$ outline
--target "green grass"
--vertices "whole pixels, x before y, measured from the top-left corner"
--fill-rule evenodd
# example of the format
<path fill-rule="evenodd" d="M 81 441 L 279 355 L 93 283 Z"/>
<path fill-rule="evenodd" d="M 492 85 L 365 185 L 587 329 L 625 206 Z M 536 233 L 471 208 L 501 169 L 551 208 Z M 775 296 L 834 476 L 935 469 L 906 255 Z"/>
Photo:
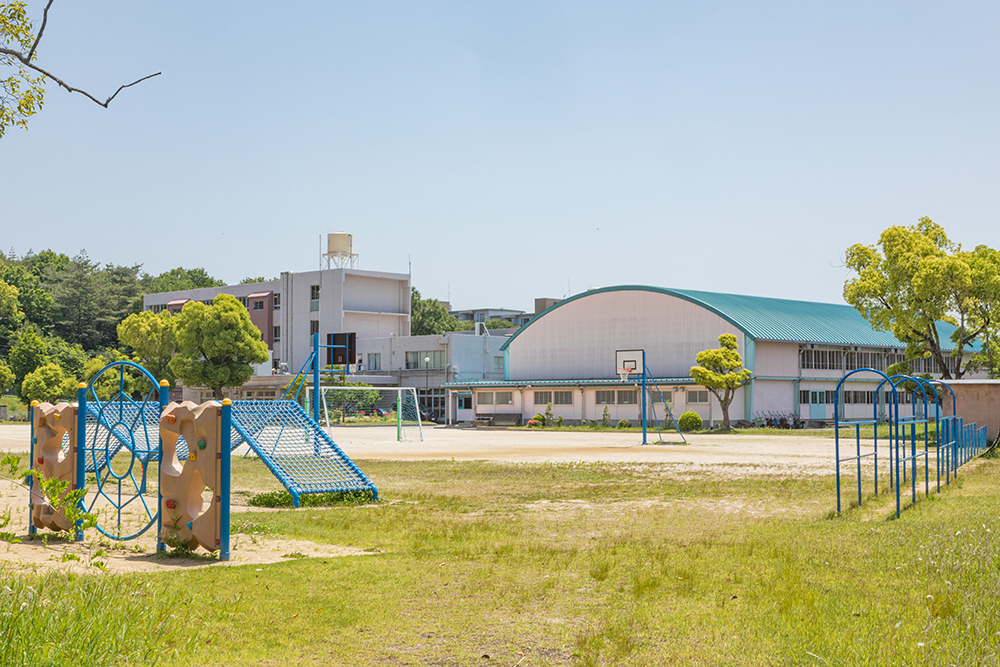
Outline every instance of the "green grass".
<path fill-rule="evenodd" d="M 379 485 L 384 502 L 376 505 L 240 514 L 239 521 L 261 533 L 359 547 L 372 555 L 341 558 L 297 558 L 261 568 L 211 568 L 168 575 L 182 592 L 212 591 L 213 606 L 240 611 L 208 617 L 201 629 L 216 639 L 166 663 L 193 661 L 209 665 L 490 664 L 599 665 L 728 664 L 767 665 L 802 664 L 992 664 L 1000 629 L 1000 490 L 1000 462 L 982 462 L 964 472 L 960 484 L 909 509 L 900 520 L 890 520 L 894 506 L 889 495 L 866 499 L 865 507 L 830 519 L 834 498 L 831 480 L 776 477 L 719 478 L 709 473 L 676 476 L 669 466 L 646 464 L 532 464 L 364 461 L 359 464 Z"/>
<path fill-rule="evenodd" d="M 159 574 L 65 579 L 44 589 L 67 597 L 33 609 L 29 629 L 49 627 L 46 614 L 65 607 L 67 633 L 29 659 L 5 660 L 0 652 L 0 664 L 108 664 L 65 653 L 77 638 L 94 636 L 79 618 L 93 618 L 95 627 L 116 637 L 107 650 L 111 663 L 144 664 L 156 658 L 164 665 L 620 665 L 887 665 L 994 664 L 1000 640 L 1000 460 L 968 465 L 953 486 L 910 507 L 896 521 L 892 494 L 864 497 L 864 506 L 834 517 L 835 492 L 831 478 L 767 475 L 763 467 L 745 466 L 730 478 L 709 470 L 660 464 L 357 461 L 379 487 L 381 503 L 286 510 L 252 510 L 233 514 L 235 552 L 259 538 L 294 538 L 357 548 L 364 555 L 309 559 L 292 546 L 279 564 L 175 569 Z M 258 460 L 236 459 L 233 486 L 243 494 L 276 490 L 277 484 Z M 8 579 L 38 589 L 37 578 L 7 574 Z"/>

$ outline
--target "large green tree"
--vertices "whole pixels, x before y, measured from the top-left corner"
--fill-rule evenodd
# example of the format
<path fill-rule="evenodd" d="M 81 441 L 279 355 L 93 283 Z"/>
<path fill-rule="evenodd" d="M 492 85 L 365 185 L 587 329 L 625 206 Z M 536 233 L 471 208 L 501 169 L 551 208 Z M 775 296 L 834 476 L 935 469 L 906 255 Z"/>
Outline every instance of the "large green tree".
<path fill-rule="evenodd" d="M 0 260 L 0 280 L 16 288 L 18 292 L 17 299 L 21 311 L 28 322 L 36 325 L 43 329 L 47 328 L 51 320 L 51 312 L 52 301 L 51 297 L 44 288 L 40 279 L 22 264 L 4 261 Z"/>
<path fill-rule="evenodd" d="M 174 318 L 167 309 L 157 314 L 150 311 L 145 311 L 131 315 L 119 324 L 117 328 L 119 341 L 133 350 L 140 363 L 159 379 L 166 379 L 172 383 L 175 378 L 169 366 L 177 345 L 174 326 Z"/>
<path fill-rule="evenodd" d="M 410 335 L 418 335 L 439 334 L 460 329 L 459 321 L 455 317 L 451 316 L 440 302 L 434 299 L 423 299 L 419 291 L 415 288 L 411 288 L 411 314 Z"/>
<path fill-rule="evenodd" d="M 7 364 L 2 360 L 0 360 L 0 396 L 5 394 L 14 387 L 16 380 L 13 372 Z"/>
<path fill-rule="evenodd" d="M 77 381 L 72 377 L 67 376 L 59 365 L 54 363 L 49 363 L 29 373 L 24 379 L 21 386 L 20 396 L 26 403 L 35 400 L 54 403 L 62 399 L 70 399 L 76 394 Z"/>
<path fill-rule="evenodd" d="M 186 303 L 175 321 L 177 353 L 168 366 L 185 385 L 211 388 L 218 399 L 223 398 L 223 388 L 242 386 L 253 374 L 252 366 L 268 361 L 268 347 L 262 340 L 260 330 L 252 323 L 248 312 L 236 298 L 227 294 L 219 294 L 210 306 L 194 301 Z"/>
<path fill-rule="evenodd" d="M 19 305 L 18 297 L 19 293 L 17 288 L 5 282 L 0 279 L 0 337 L 0 345 L 4 350 L 7 343 L 23 321 L 24 317 Z"/>
<path fill-rule="evenodd" d="M 965 353 L 978 340 L 995 341 L 997 327 L 1000 322 L 1000 258 L 994 250 L 982 245 L 970 252 L 949 240 L 943 228 L 924 216 L 912 227 L 894 226 L 883 231 L 876 246 L 856 244 L 847 249 L 846 264 L 856 275 L 845 282 L 844 297 L 878 331 L 889 331 L 905 345 L 907 358 L 933 357 L 941 369 L 943 379 L 960 378 L 971 368 L 990 363 L 989 346 L 966 359 Z M 948 322 L 956 327 L 949 338 L 942 340 L 938 322 Z"/>
<path fill-rule="evenodd" d="M 743 367 L 743 360 L 738 351 L 738 340 L 734 334 L 727 333 L 719 336 L 720 348 L 705 350 L 696 355 L 697 366 L 690 368 L 691 377 L 702 386 L 709 390 L 718 400 L 723 413 L 723 429 L 730 429 L 729 407 L 738 388 L 748 383 L 752 378 L 752 372 Z"/>
<path fill-rule="evenodd" d="M 42 339 L 33 327 L 27 327 L 20 334 L 17 342 L 11 350 L 7 360 L 15 375 L 17 384 L 21 382 L 27 374 L 50 361 L 47 355 L 47 349 Z"/>
<path fill-rule="evenodd" d="M 98 265 L 90 260 L 84 250 L 63 269 L 55 273 L 50 284 L 51 293 L 54 301 L 53 308 L 53 332 L 64 340 L 82 345 L 86 350 L 93 350 L 101 347 L 102 337 L 99 325 L 101 279 L 98 273 Z"/>
<path fill-rule="evenodd" d="M 187 269 L 178 267 L 155 276 L 144 275 L 141 281 L 142 293 L 150 294 L 209 287 L 223 286 L 225 283 L 209 275 L 203 268 Z"/>

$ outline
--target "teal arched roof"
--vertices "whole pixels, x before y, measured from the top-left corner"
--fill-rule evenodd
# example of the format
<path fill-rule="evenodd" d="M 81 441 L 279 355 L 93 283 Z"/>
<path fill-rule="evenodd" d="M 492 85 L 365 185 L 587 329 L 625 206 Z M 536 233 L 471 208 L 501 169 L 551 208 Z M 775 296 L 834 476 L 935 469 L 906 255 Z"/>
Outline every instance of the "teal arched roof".
<path fill-rule="evenodd" d="M 748 337 L 758 341 L 806 343 L 854 346 L 903 348 L 905 344 L 901 342 L 890 332 L 875 331 L 856 309 L 848 305 L 813 302 L 636 285 L 622 285 L 591 290 L 569 297 L 537 315 L 503 344 L 502 349 L 506 350 L 519 334 L 543 317 L 574 301 L 602 293 L 618 291 L 644 291 L 660 293 L 682 299 L 706 308 L 729 322 Z M 955 327 L 939 321 L 938 328 L 942 343 L 948 342 Z"/>

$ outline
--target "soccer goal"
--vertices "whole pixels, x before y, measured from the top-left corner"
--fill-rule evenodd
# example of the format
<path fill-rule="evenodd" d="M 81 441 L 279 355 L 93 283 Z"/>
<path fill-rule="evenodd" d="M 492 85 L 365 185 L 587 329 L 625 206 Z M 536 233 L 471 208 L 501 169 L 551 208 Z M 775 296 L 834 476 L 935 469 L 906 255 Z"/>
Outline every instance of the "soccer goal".
<path fill-rule="evenodd" d="M 374 427 L 395 428 L 397 441 L 423 441 L 422 427 L 416 392 L 413 387 L 390 388 L 340 386 L 321 386 L 319 404 L 320 425 L 326 427 Z M 306 411 L 312 414 L 313 387 L 306 387 Z"/>

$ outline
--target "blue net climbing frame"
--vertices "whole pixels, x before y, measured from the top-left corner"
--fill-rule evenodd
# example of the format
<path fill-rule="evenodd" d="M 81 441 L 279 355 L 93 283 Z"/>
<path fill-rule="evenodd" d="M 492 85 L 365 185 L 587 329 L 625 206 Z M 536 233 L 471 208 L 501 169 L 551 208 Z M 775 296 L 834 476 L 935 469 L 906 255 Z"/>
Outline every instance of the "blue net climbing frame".
<path fill-rule="evenodd" d="M 312 493 L 369 492 L 377 499 L 377 489 L 371 481 L 337 445 L 329 435 L 295 401 L 236 401 L 233 406 L 233 425 L 232 444 L 234 449 L 244 444 L 264 463 L 291 494 L 295 506 L 299 506 L 299 495 Z"/>

